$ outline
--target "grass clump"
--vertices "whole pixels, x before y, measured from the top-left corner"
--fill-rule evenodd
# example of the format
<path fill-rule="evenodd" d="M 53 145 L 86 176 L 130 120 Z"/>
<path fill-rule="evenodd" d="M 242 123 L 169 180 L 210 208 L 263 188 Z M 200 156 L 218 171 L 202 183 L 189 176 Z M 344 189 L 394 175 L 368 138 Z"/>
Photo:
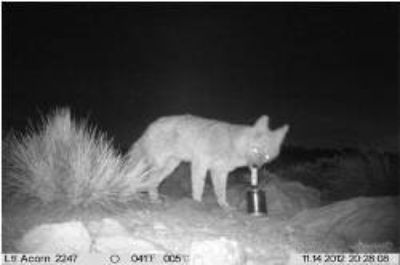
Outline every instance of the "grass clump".
<path fill-rule="evenodd" d="M 10 132 L 3 141 L 3 200 L 21 199 L 34 199 L 44 204 L 60 202 L 66 205 L 85 207 L 95 205 L 107 207 L 115 203 L 125 202 L 136 195 L 135 184 L 135 179 L 126 177 L 122 170 L 123 166 L 120 153 L 115 150 L 110 140 L 94 126 L 89 126 L 86 121 L 77 121 L 71 118 L 70 108 L 55 109 L 56 110 L 44 118 L 38 127 L 29 129 L 24 133 Z"/>

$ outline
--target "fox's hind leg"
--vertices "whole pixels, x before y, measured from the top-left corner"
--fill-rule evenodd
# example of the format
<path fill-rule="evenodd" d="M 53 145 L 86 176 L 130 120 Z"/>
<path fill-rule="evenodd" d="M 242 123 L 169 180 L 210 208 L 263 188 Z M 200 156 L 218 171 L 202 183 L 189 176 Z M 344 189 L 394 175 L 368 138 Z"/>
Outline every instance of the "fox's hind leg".
<path fill-rule="evenodd" d="M 159 196 L 158 188 L 161 182 L 172 173 L 175 168 L 180 164 L 180 161 L 175 159 L 168 159 L 166 163 L 161 167 L 158 168 L 158 169 L 151 173 L 151 184 L 149 189 L 148 190 L 149 196 L 151 201 L 156 202 L 160 201 Z"/>

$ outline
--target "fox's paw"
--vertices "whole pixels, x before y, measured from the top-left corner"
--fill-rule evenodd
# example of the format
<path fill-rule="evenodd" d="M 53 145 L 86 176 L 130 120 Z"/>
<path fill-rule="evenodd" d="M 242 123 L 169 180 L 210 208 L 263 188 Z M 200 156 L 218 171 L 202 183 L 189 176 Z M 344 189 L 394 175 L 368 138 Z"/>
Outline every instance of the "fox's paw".
<path fill-rule="evenodd" d="M 151 203 L 158 204 L 159 204 L 163 203 L 163 199 L 161 198 L 160 197 L 158 192 L 153 190 L 150 190 L 149 192 L 149 196 Z"/>
<path fill-rule="evenodd" d="M 221 208 L 225 211 L 229 212 L 231 211 L 235 211 L 238 210 L 234 207 L 230 205 L 226 202 L 220 202 L 218 203 Z"/>

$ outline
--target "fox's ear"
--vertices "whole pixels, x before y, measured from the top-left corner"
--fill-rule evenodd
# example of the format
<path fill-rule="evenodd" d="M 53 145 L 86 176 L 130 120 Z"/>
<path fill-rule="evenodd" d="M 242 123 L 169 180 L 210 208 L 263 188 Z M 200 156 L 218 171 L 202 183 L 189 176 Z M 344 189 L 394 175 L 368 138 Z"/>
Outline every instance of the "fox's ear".
<path fill-rule="evenodd" d="M 289 125 L 286 124 L 281 127 L 275 130 L 274 133 L 275 134 L 277 138 L 277 142 L 282 142 L 284 139 L 286 135 L 289 130 Z"/>
<path fill-rule="evenodd" d="M 254 125 L 254 128 L 261 130 L 264 130 L 262 131 L 269 129 L 269 117 L 267 115 L 263 115 L 259 118 L 258 118 Z"/>

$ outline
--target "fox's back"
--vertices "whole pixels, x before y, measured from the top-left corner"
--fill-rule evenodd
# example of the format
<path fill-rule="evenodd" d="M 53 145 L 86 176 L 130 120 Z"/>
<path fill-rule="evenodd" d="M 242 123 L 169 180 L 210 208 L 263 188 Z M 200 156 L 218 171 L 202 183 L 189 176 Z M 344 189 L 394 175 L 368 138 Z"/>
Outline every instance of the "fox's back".
<path fill-rule="evenodd" d="M 194 153 L 200 154 L 204 153 L 213 154 L 225 149 L 231 144 L 230 138 L 239 130 L 245 126 L 234 125 L 216 120 L 203 118 L 187 114 L 187 115 L 168 116 L 160 118 L 155 121 L 149 126 L 144 135 L 143 141 L 146 150 L 150 156 L 176 156 L 182 159 L 190 160 Z"/>

